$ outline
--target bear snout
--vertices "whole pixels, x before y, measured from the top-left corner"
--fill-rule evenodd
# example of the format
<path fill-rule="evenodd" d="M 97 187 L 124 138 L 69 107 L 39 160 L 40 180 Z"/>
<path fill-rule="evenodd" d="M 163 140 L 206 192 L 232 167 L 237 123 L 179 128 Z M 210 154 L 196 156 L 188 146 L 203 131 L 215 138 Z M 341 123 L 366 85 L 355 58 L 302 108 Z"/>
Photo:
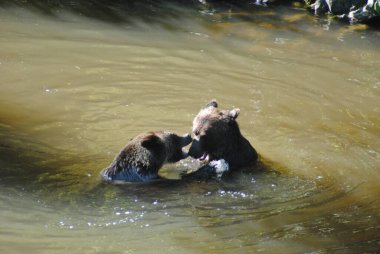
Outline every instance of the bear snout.
<path fill-rule="evenodd" d="M 201 148 L 200 141 L 199 141 L 195 139 L 194 139 L 190 147 L 188 154 L 190 156 L 193 158 L 197 159 L 201 157 L 204 153 Z"/>
<path fill-rule="evenodd" d="M 182 136 L 182 147 L 184 147 L 190 144 L 192 141 L 191 135 L 188 133 Z"/>

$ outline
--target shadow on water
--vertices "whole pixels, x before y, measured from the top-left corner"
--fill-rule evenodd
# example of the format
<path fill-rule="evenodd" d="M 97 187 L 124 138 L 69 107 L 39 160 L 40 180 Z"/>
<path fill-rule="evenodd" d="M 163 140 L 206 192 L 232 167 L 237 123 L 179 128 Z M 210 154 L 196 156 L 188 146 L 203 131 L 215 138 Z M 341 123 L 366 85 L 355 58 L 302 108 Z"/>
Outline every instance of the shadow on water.
<path fill-rule="evenodd" d="M 83 169 L 83 167 L 91 167 L 99 163 L 96 156 L 88 155 L 83 155 L 57 148 L 54 144 L 50 144 L 42 141 L 30 134 L 29 129 L 33 129 L 33 125 L 37 122 L 46 121 L 41 115 L 37 114 L 32 116 L 20 110 L 12 108 L 8 105 L 6 111 L 0 111 L 0 182 L 2 186 L 10 187 L 14 189 L 27 193 L 33 193 L 47 198 L 47 201 L 52 201 L 73 202 L 76 196 L 96 183 L 92 177 L 92 171 Z"/>
<path fill-rule="evenodd" d="M 166 29 L 171 30 L 184 29 L 177 26 L 176 22 L 184 17 L 191 18 L 197 17 L 205 22 L 205 26 L 212 30 L 216 31 L 225 28 L 224 24 L 228 23 L 227 27 L 236 22 L 248 22 L 267 29 L 285 29 L 289 31 L 305 33 L 302 29 L 306 21 L 322 27 L 328 27 L 333 30 L 340 29 L 345 23 L 338 20 L 333 21 L 329 16 L 316 17 L 311 13 L 306 11 L 306 7 L 302 1 L 286 0 L 268 4 L 257 4 L 253 1 L 226 1 L 172 0 L 168 1 L 162 0 L 157 1 L 149 0 L 140 1 L 136 0 L 125 1 L 121 0 L 105 1 L 91 0 L 87 1 L 59 0 L 50 1 L 36 0 L 14 0 L 12 1 L 0 0 L 0 7 L 19 7 L 56 18 L 61 18 L 65 19 L 63 13 L 69 12 L 73 14 L 116 24 L 134 23 L 136 21 L 160 25 Z M 379 19 L 376 19 L 367 24 L 370 28 L 378 29 Z M 358 30 L 363 29 L 359 26 Z"/>
<path fill-rule="evenodd" d="M 87 17 L 99 19 L 104 21 L 117 23 L 130 21 L 132 19 L 137 18 L 145 20 L 147 22 L 156 22 L 158 17 L 161 21 L 162 18 L 178 18 L 184 14 L 177 11 L 179 7 L 199 8 L 202 4 L 198 1 L 186 1 L 182 0 L 162 1 L 163 0 L 155 1 L 149 0 L 141 1 L 135 0 L 127 1 L 119 0 L 107 1 L 103 0 L 77 1 L 66 1 L 62 0 L 48 1 L 35 0 L 23 1 L 19 1 L 0 1 L 0 5 L 7 6 L 18 6 L 41 12 L 47 15 L 56 16 L 60 14 L 60 11 L 70 11 Z"/>
<path fill-rule="evenodd" d="M 236 18 L 245 21 L 254 21 L 255 19 L 251 14 L 255 12 L 261 12 L 260 15 L 264 14 L 260 11 L 265 11 L 269 9 L 267 5 L 261 5 L 257 4 L 253 1 L 222 1 L 176 0 L 168 0 L 170 1 L 160 0 L 156 1 L 152 0 L 143 0 L 145 1 L 133 0 L 126 1 L 120 0 L 107 1 L 105 0 L 90 0 L 86 1 L 60 0 L 49 1 L 37 0 L 16 0 L 10 1 L 0 0 L 0 6 L 7 7 L 20 7 L 39 12 L 54 17 L 59 17 L 62 11 L 69 11 L 79 15 L 108 22 L 117 23 L 123 23 L 132 21 L 138 19 L 148 23 L 166 23 L 169 25 L 173 20 L 189 16 L 193 17 L 197 15 L 208 16 L 212 19 L 214 14 L 225 14 L 230 21 Z M 294 5 L 295 1 L 288 0 L 275 2 L 275 6 L 284 6 L 294 8 L 304 8 L 301 3 Z M 281 15 L 278 13 L 277 18 L 271 13 L 267 13 L 270 19 L 281 19 Z"/>

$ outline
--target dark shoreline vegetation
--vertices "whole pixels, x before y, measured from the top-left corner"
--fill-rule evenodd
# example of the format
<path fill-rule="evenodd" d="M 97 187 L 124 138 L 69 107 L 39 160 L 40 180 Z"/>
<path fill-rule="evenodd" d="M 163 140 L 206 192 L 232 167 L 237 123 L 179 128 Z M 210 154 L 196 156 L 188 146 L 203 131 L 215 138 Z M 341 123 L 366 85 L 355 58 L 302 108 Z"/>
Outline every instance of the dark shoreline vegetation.
<path fill-rule="evenodd" d="M 130 21 L 136 18 L 142 19 L 146 22 L 153 22 L 162 21 L 163 18 L 167 18 L 169 22 L 184 15 L 190 15 L 184 13 L 180 8 L 186 8 L 194 11 L 194 13 L 208 14 L 228 12 L 233 13 L 245 12 L 250 13 L 257 11 L 278 7 L 303 9 L 313 15 L 324 17 L 324 16 L 336 18 L 352 24 L 359 23 L 365 23 L 377 28 L 380 21 L 380 0 L 334 0 L 330 1 L 326 0 L 262 0 L 250 1 L 246 0 L 240 1 L 226 0 L 222 1 L 216 0 L 123 0 L 76 0 L 15 0 L 11 1 L 5 0 L 0 0 L 0 6 L 7 7 L 16 6 L 40 12 L 46 15 L 59 16 L 61 11 L 70 11 L 88 17 L 115 23 L 122 23 Z"/>

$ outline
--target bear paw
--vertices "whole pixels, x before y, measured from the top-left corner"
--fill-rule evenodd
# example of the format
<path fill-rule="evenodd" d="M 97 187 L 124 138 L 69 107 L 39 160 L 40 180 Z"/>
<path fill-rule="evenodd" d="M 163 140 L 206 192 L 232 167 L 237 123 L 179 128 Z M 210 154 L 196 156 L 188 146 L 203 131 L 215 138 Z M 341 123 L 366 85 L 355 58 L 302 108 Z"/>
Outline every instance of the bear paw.
<path fill-rule="evenodd" d="M 221 179 L 225 173 L 229 171 L 229 164 L 223 159 L 219 159 L 221 160 L 214 160 L 202 166 L 196 170 L 194 171 L 184 171 L 180 173 L 181 178 L 184 179 L 204 180 L 215 179 Z"/>
<path fill-rule="evenodd" d="M 223 159 L 219 159 L 221 160 L 214 160 L 210 162 L 209 161 L 209 165 L 213 167 L 215 170 L 216 176 L 217 178 L 221 178 L 222 177 L 224 173 L 229 171 L 229 164 Z"/>

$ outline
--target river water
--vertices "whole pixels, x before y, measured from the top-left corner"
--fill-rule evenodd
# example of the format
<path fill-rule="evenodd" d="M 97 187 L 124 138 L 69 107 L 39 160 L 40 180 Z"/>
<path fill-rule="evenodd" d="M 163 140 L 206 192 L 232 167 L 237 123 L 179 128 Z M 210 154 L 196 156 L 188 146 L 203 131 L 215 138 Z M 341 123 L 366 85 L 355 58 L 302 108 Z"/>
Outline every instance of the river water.
<path fill-rule="evenodd" d="M 140 14 L 132 8 L 121 10 L 117 19 L 108 12 L 95 13 L 60 7 L 49 13 L 38 7 L 0 5 L 0 253 L 320 253 L 375 253 L 380 250 L 380 126 L 380 31 L 364 25 L 349 25 L 325 18 L 316 18 L 295 5 L 267 8 L 251 4 L 245 10 L 234 6 L 216 6 L 199 2 L 197 6 L 172 4 Z M 206 102 L 215 98 L 222 108 L 238 107 L 242 110 L 238 120 L 242 131 L 261 155 L 268 170 L 263 172 L 244 172 L 227 181 L 181 183 L 177 181 L 116 185 L 101 183 L 99 173 L 113 158 L 129 139 L 142 132 L 154 130 L 171 130 L 182 134 L 191 131 L 192 119 Z M 163 176 L 175 179 L 182 170 L 196 168 L 196 162 L 188 159 L 173 165 L 167 165 L 160 171 Z"/>

